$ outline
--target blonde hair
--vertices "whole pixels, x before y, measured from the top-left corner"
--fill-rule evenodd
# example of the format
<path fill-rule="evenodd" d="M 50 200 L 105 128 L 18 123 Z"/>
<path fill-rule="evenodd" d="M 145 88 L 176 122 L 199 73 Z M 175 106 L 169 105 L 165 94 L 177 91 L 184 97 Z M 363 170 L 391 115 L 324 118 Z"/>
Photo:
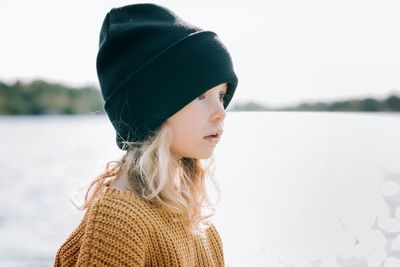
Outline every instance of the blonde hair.
<path fill-rule="evenodd" d="M 188 158 L 184 157 L 178 161 L 173 157 L 169 149 L 172 141 L 172 133 L 171 129 L 165 121 L 154 134 L 149 135 L 147 139 L 141 142 L 124 142 L 128 148 L 126 152 L 119 161 L 111 161 L 106 164 L 105 171 L 91 182 L 86 192 L 83 206 L 78 206 L 73 203 L 78 209 L 82 210 L 88 208 L 96 198 L 99 192 L 112 181 L 122 176 L 127 176 L 131 188 L 134 193 L 146 200 L 152 205 L 158 207 L 165 208 L 170 211 L 182 215 L 183 220 L 188 220 L 187 228 L 193 233 L 198 233 L 210 226 L 210 222 L 207 219 L 215 214 L 215 204 L 220 201 L 220 188 L 215 178 L 215 161 L 213 156 L 206 160 L 202 159 Z M 206 186 L 206 181 L 208 177 L 211 184 L 217 192 L 218 200 L 214 203 L 212 203 L 208 194 Z M 206 208 L 212 211 L 208 214 L 203 214 Z M 90 195 L 89 193 L 94 185 L 94 190 Z"/>

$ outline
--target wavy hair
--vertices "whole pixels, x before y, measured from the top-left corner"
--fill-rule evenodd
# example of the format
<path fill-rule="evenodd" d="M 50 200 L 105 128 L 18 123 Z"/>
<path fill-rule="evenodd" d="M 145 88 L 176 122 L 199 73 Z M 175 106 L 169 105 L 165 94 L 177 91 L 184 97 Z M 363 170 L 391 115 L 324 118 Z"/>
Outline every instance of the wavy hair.
<path fill-rule="evenodd" d="M 133 192 L 144 199 L 153 206 L 164 208 L 176 214 L 182 215 L 182 219 L 189 222 L 184 225 L 193 233 L 199 233 L 206 229 L 210 226 L 210 221 L 207 219 L 215 214 L 215 210 L 214 206 L 220 201 L 221 191 L 215 177 L 215 160 L 213 155 L 207 159 L 199 159 L 182 157 L 178 162 L 173 156 L 169 149 L 172 141 L 172 130 L 165 121 L 154 134 L 150 135 L 142 142 L 124 142 L 128 149 L 121 159 L 116 161 L 111 161 L 106 164 L 105 170 L 90 183 L 86 192 L 83 205 L 79 206 L 72 202 L 79 210 L 83 210 L 89 207 L 97 197 L 99 192 L 116 179 L 123 176 L 127 176 L 132 193 Z M 212 187 L 216 190 L 218 199 L 215 203 L 211 203 L 206 184 L 207 178 L 210 180 Z M 211 213 L 203 213 L 208 209 Z"/>

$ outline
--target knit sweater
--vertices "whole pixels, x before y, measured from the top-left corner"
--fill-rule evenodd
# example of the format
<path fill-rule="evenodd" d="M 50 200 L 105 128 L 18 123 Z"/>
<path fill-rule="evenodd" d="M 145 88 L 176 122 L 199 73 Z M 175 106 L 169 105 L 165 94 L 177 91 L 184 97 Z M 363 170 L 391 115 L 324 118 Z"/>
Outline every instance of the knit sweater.
<path fill-rule="evenodd" d="M 170 266 L 224 266 L 224 259 L 222 243 L 219 235 L 213 223 L 203 234 L 196 235 L 189 232 L 184 227 L 183 221 L 175 222 L 173 218 L 179 216 L 165 209 L 155 208 L 139 196 L 130 191 L 119 190 L 111 187 L 106 187 L 99 197 L 87 210 L 81 221 L 57 251 L 54 263 L 54 267 L 63 266 Z"/>

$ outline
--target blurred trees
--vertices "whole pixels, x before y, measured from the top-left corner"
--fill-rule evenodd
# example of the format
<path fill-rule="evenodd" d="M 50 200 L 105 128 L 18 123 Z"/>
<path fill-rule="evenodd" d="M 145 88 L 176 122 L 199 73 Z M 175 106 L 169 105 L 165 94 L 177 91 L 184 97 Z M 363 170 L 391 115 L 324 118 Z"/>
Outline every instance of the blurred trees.
<path fill-rule="evenodd" d="M 51 84 L 41 80 L 36 80 L 32 82 L 24 84 L 18 81 L 10 85 L 0 82 L 0 114 L 5 115 L 17 115 L 28 114 L 32 115 L 47 114 L 87 114 L 94 112 L 104 113 L 103 102 L 99 89 L 92 87 L 72 88 L 59 84 Z"/>
<path fill-rule="evenodd" d="M 298 105 L 293 106 L 289 106 L 278 108 L 269 108 L 262 104 L 258 103 L 252 101 L 243 103 L 236 103 L 233 105 L 228 107 L 228 110 L 237 111 L 327 111 L 356 112 L 400 112 L 400 97 L 394 94 L 393 94 L 383 100 L 378 100 L 373 98 L 357 99 L 351 99 L 343 101 L 322 102 L 310 103 L 305 102 Z"/>
<path fill-rule="evenodd" d="M 95 87 L 90 87 L 72 88 L 65 85 L 55 83 L 51 83 L 41 80 L 36 80 L 29 83 L 22 83 L 18 81 L 13 84 L 9 85 L 0 81 L 0 115 L 29 115 L 52 114 L 76 114 L 105 113 L 104 108 L 104 102 L 99 89 Z M 400 111 L 400 97 L 394 94 L 385 99 L 379 100 L 373 98 L 357 99 L 350 99 L 342 101 L 323 102 L 309 103 L 305 102 L 298 105 L 275 108 L 270 108 L 261 103 L 257 103 L 253 101 L 232 103 L 226 111 L 328 111 L 377 112 L 381 111 L 388 112 L 396 112 Z"/>

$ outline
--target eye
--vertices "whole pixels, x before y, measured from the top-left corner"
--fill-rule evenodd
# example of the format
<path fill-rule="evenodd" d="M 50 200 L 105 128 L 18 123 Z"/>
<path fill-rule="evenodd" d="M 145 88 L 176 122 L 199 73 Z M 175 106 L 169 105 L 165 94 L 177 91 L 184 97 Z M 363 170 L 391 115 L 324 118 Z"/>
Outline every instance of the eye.
<path fill-rule="evenodd" d="M 226 94 L 223 92 L 221 92 L 220 95 L 220 100 L 222 103 L 225 99 Z M 200 100 L 204 98 L 205 94 L 203 94 L 199 96 L 198 99 L 200 99 Z"/>
<path fill-rule="evenodd" d="M 226 94 L 223 92 L 219 95 L 221 96 L 222 96 L 221 102 L 222 100 L 222 103 L 225 99 Z"/>

